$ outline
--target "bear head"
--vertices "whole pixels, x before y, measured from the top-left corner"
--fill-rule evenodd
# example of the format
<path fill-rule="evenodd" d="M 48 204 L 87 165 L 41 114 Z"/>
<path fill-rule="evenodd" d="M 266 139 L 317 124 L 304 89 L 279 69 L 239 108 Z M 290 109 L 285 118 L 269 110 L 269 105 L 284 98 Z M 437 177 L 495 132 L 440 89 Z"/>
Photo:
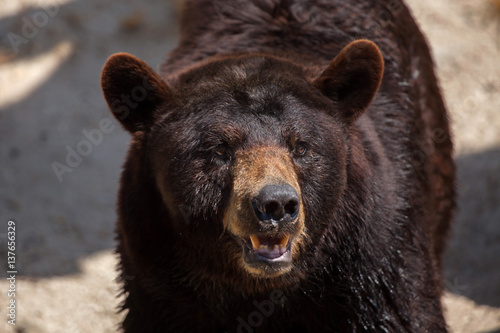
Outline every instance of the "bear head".
<path fill-rule="evenodd" d="M 133 149 L 140 149 L 142 167 L 151 176 L 163 207 L 150 207 L 151 210 L 165 211 L 164 216 L 154 221 L 132 221 L 128 223 L 147 223 L 152 233 L 156 224 L 166 224 L 176 245 L 172 245 L 177 264 L 187 263 L 186 273 L 235 284 L 253 281 L 269 287 L 289 285 L 304 275 L 314 258 L 308 258 L 321 250 L 322 238 L 333 218 L 337 203 L 346 189 L 350 129 L 372 100 L 380 84 L 384 70 L 383 59 L 376 45 L 370 41 L 360 40 L 348 44 L 326 67 L 314 66 L 304 68 L 284 58 L 262 54 L 241 54 L 212 57 L 178 73 L 161 77 L 144 62 L 128 54 L 116 54 L 109 58 L 103 69 L 101 82 L 105 98 L 113 114 L 133 137 Z"/>

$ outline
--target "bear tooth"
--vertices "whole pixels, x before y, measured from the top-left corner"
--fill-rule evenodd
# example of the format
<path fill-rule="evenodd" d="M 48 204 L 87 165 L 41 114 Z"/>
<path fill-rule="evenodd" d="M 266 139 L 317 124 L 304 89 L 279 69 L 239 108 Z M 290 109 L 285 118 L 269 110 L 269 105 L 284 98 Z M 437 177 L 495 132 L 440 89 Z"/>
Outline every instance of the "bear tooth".
<path fill-rule="evenodd" d="M 286 247 L 288 243 L 289 237 L 290 236 L 286 235 L 282 237 L 279 243 L 281 246 Z"/>
<path fill-rule="evenodd" d="M 259 240 L 257 236 L 253 235 L 251 235 L 250 238 L 254 251 L 255 250 L 259 249 L 261 246 L 260 240 Z"/>
<path fill-rule="evenodd" d="M 276 244 L 273 246 L 273 251 L 279 249 L 280 245 Z"/>

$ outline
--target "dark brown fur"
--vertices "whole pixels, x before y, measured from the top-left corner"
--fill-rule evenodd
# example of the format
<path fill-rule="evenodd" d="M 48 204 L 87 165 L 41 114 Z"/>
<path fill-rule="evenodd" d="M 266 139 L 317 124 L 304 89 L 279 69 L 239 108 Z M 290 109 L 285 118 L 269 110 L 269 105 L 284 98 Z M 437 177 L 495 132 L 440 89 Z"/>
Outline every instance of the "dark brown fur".
<path fill-rule="evenodd" d="M 441 305 L 441 259 L 454 205 L 454 165 L 446 112 L 435 77 L 428 46 L 405 5 L 398 0 L 317 1 L 295 0 L 194 0 L 186 1 L 181 24 L 181 42 L 157 74 L 141 60 L 126 54 L 113 55 L 103 68 L 102 89 L 112 112 L 133 137 L 122 176 L 118 210 L 118 248 L 128 312 L 123 325 L 126 332 L 253 332 L 446 332 Z M 257 220 L 248 201 L 266 185 L 279 183 L 293 186 L 301 200 L 297 219 L 274 230 Z M 259 234 L 292 234 L 292 265 L 269 272 L 246 265 L 238 238 Z"/>

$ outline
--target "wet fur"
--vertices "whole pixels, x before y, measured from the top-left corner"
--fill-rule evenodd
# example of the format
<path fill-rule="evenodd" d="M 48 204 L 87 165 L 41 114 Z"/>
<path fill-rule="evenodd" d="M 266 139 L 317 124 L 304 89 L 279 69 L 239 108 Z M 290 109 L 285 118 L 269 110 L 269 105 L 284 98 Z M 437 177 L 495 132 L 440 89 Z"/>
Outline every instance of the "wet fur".
<path fill-rule="evenodd" d="M 123 325 L 126 332 L 170 332 L 174 331 L 217 332 L 236 331 L 239 316 L 245 320 L 256 309 L 254 303 L 269 299 L 274 289 L 282 291 L 285 298 L 257 330 L 265 332 L 384 332 L 446 332 L 440 301 L 441 288 L 440 263 L 454 203 L 452 147 L 445 110 L 433 70 L 433 65 L 426 42 L 404 4 L 397 1 L 270 1 L 195 0 L 186 2 L 181 27 L 181 41 L 161 69 L 161 79 L 137 59 L 140 77 L 150 77 L 149 84 L 156 87 L 128 118 L 121 119 L 133 138 L 122 176 L 119 198 L 118 249 L 128 312 Z M 206 162 L 211 143 L 220 135 L 236 141 L 283 148 L 288 144 L 262 126 L 251 123 L 257 117 L 309 139 L 312 155 L 296 164 L 294 172 L 301 191 L 307 238 L 296 255 L 297 260 L 291 272 L 272 279 L 260 279 L 251 274 L 245 275 L 237 259 L 241 248 L 236 245 L 222 223 L 234 184 L 230 166 Z M 338 107 L 322 80 L 334 57 L 350 42 L 364 37 L 376 43 L 385 59 L 384 79 L 368 110 L 352 108 L 349 112 L 309 112 Z M 132 74 L 128 79 L 121 76 L 120 66 L 130 66 L 130 57 L 115 57 L 105 68 L 103 87 L 108 101 L 141 83 Z M 242 85 L 241 72 L 255 76 L 255 80 Z M 253 132 L 244 132 L 238 124 L 250 121 Z M 183 204 L 190 207 L 187 222 L 179 209 Z M 218 108 L 225 103 L 236 107 L 230 110 Z M 422 145 L 433 148 L 421 155 Z M 252 98 L 250 91 L 263 98 Z"/>

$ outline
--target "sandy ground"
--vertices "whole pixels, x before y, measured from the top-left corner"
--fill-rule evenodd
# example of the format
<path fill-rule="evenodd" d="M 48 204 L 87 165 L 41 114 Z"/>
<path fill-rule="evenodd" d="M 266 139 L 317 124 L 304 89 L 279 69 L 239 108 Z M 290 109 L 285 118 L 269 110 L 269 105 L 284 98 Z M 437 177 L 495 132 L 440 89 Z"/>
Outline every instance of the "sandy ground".
<path fill-rule="evenodd" d="M 99 87 L 100 69 L 109 55 L 121 51 L 130 52 L 156 67 L 176 42 L 175 6 L 170 1 L 150 0 L 146 4 L 135 1 L 69 0 L 0 0 L 0 307 L 0 332 L 114 332 L 121 316 L 116 314 L 118 286 L 114 283 L 116 259 L 112 253 L 117 183 L 129 137 L 114 121 L 113 129 L 96 134 L 102 121 L 110 118 Z M 500 332 L 500 8 L 496 8 L 493 0 L 408 0 L 409 4 L 431 44 L 437 65 L 437 71 L 450 110 L 455 137 L 459 184 L 459 209 L 445 262 L 447 293 L 442 298 L 451 332 Z M 8 325 L 9 302 L 7 272 L 7 223 L 10 219 L 16 222 L 16 326 Z M 65 172 L 58 178 L 53 168 L 54 163 L 66 164 L 68 152 L 78 149 L 86 154 L 79 160 L 71 159 Z M 86 144 L 88 133 L 94 133 L 94 143 Z"/>

